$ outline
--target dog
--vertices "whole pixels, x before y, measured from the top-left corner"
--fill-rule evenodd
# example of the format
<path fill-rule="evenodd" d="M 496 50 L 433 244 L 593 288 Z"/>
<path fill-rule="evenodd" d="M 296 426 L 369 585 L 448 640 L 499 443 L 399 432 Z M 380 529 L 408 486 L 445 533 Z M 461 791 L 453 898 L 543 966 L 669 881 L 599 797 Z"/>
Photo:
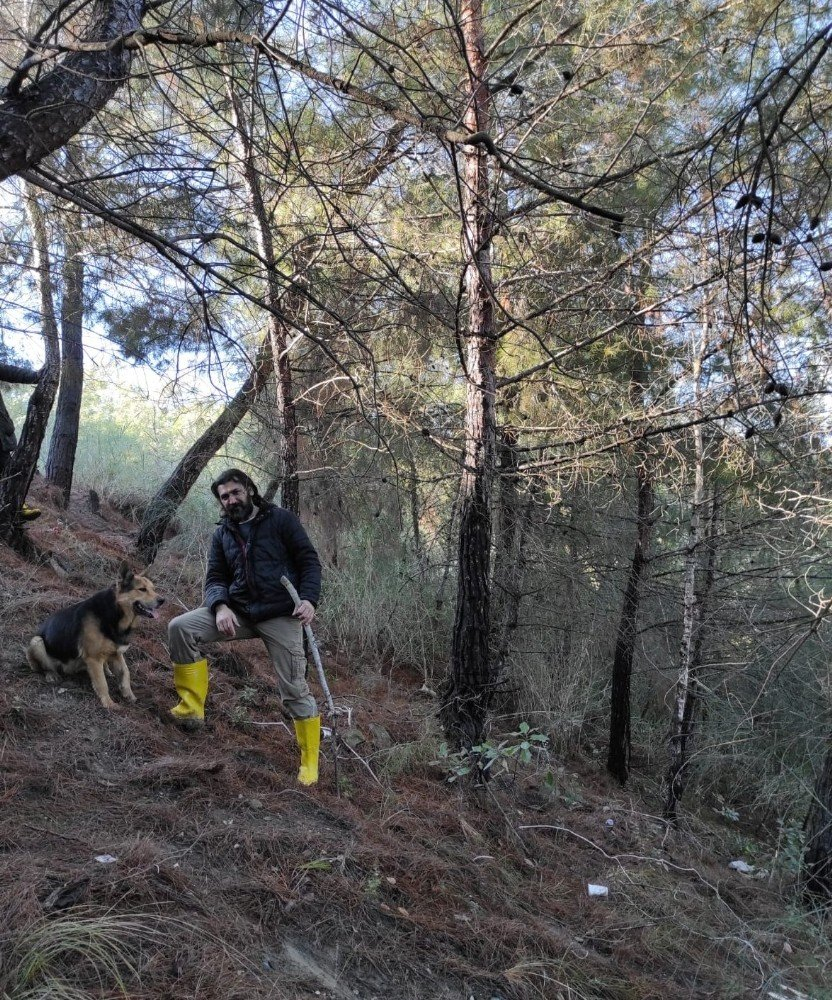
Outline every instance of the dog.
<path fill-rule="evenodd" d="M 133 704 L 136 700 L 131 688 L 129 671 L 123 655 L 129 644 L 131 631 L 139 617 L 158 618 L 157 610 L 165 601 L 157 596 L 154 585 L 147 577 L 134 574 L 124 561 L 115 585 L 69 607 L 56 611 L 39 626 L 26 651 L 27 660 L 33 671 L 46 674 L 51 682 L 86 669 L 98 698 L 106 710 L 120 707 L 111 699 L 105 674 L 105 667 L 115 676 L 124 699 Z"/>

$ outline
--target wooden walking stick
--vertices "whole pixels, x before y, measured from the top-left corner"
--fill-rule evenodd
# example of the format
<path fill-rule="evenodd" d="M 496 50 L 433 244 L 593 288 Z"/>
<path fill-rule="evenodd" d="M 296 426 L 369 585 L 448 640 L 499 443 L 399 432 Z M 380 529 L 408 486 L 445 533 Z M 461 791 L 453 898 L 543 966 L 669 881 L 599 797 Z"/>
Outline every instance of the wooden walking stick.
<path fill-rule="evenodd" d="M 310 648 L 320 684 L 325 696 L 331 722 L 336 793 L 340 798 L 340 787 L 338 761 L 338 739 L 336 727 L 336 713 L 334 704 L 325 674 L 317 643 L 310 625 L 304 625 L 303 627 Z M 298 592 L 287 576 L 283 575 L 280 581 L 290 595 L 296 609 L 301 601 Z"/>

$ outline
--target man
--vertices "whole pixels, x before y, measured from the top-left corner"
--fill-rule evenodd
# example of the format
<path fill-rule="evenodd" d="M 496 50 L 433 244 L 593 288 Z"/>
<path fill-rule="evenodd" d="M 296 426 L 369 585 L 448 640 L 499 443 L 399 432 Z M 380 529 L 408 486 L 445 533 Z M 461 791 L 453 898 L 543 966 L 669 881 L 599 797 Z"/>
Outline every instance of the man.
<path fill-rule="evenodd" d="M 232 467 L 217 477 L 210 487 L 224 513 L 213 535 L 206 574 L 204 606 L 173 619 L 169 625 L 170 654 L 174 664 L 174 684 L 181 701 L 170 711 L 177 720 L 190 725 L 202 723 L 208 686 L 208 666 L 199 649 L 204 642 L 260 637 L 264 642 L 277 674 L 279 693 L 293 721 L 302 757 L 298 780 L 306 786 L 317 782 L 321 725 L 316 703 L 307 686 L 302 626 L 312 622 L 320 593 L 321 566 L 318 554 L 296 515 L 261 499 L 250 476 Z M 297 607 L 279 579 L 284 574 L 292 581 L 301 599 Z"/>

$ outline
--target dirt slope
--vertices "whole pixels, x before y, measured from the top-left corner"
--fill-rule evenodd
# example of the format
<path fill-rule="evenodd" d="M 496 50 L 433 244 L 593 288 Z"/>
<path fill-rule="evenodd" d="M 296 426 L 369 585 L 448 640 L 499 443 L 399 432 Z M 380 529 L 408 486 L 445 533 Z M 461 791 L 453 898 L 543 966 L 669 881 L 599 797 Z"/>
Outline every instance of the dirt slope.
<path fill-rule="evenodd" d="M 29 529 L 34 539 L 57 554 L 55 566 L 35 567 L 6 550 L 0 551 L 3 642 L 0 664 L 0 995 L 59 997 L 57 983 L 82 989 L 78 996 L 219 1000 L 238 998 L 561 998 L 767 997 L 830 996 L 823 973 L 830 954 L 818 925 L 791 906 L 794 891 L 787 878 L 749 878 L 729 869 L 731 842 L 702 819 L 670 837 L 650 814 L 653 802 L 612 786 L 589 756 L 576 752 L 494 781 L 484 793 L 447 784 L 436 757 L 435 705 L 417 692 L 421 681 L 404 669 L 385 671 L 329 655 L 327 667 L 338 705 L 351 708 L 351 728 L 341 717 L 340 796 L 335 791 L 332 741 L 326 747 L 320 786 L 307 791 L 296 784 L 297 752 L 258 644 L 240 643 L 213 660 L 209 723 L 193 736 L 168 723 L 172 697 L 163 622 L 200 598 L 181 567 L 164 555 L 151 573 L 167 600 L 162 622 L 144 622 L 128 655 L 138 703 L 107 714 L 83 677 L 53 687 L 28 671 L 21 651 L 36 622 L 54 608 L 110 583 L 131 545 L 136 526 L 111 509 L 61 513 L 43 498 L 45 515 Z M 115 951 L 107 962 L 77 958 L 99 925 Z M 587 883 L 607 885 L 607 897 L 589 897 Z M 25 964 L 26 949 L 40 957 Z"/>

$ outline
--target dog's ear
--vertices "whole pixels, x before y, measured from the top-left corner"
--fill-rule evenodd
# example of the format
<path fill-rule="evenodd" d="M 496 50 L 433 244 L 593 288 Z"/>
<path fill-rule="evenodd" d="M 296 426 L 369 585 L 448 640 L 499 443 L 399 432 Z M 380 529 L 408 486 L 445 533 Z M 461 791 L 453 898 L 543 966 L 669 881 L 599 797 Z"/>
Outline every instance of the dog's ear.
<path fill-rule="evenodd" d="M 134 574 L 129 565 L 126 561 L 122 561 L 119 572 L 119 577 L 117 583 L 117 591 L 122 592 L 131 589 L 134 581 Z"/>

